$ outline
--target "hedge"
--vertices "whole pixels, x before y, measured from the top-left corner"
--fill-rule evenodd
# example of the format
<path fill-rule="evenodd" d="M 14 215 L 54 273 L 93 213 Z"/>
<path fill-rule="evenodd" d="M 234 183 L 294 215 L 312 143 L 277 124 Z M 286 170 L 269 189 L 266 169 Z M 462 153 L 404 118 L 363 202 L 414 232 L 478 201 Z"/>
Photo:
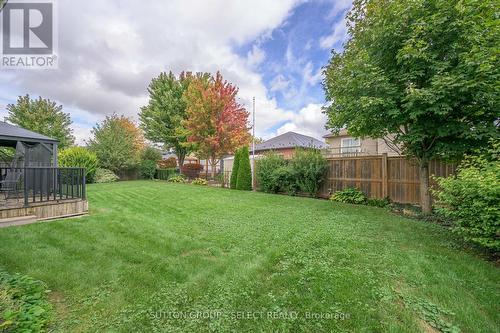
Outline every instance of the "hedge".
<path fill-rule="evenodd" d="M 165 169 L 156 169 L 156 178 L 162 180 L 168 180 L 171 175 L 178 174 L 178 172 L 176 168 L 167 168 Z"/>
<path fill-rule="evenodd" d="M 247 146 L 241 148 L 239 154 L 239 162 L 237 178 L 236 185 L 236 189 L 241 190 L 252 190 L 252 178 L 250 161 L 249 156 L 249 150 Z"/>
<path fill-rule="evenodd" d="M 240 158 L 240 150 L 236 150 L 234 157 L 232 170 L 230 180 L 230 188 L 232 189 L 236 189 L 238 174 Z"/>

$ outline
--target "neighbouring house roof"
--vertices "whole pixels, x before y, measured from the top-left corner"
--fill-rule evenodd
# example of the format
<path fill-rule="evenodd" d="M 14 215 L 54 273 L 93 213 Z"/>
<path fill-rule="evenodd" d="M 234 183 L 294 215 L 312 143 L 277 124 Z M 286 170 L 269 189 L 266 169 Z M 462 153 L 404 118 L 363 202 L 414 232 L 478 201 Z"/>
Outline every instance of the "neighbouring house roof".
<path fill-rule="evenodd" d="M 277 136 L 261 143 L 255 146 L 255 151 L 274 150 L 276 149 L 293 148 L 299 147 L 304 148 L 315 148 L 320 149 L 329 147 L 327 144 L 315 138 L 297 133 L 293 132 L 287 132 Z"/>
<path fill-rule="evenodd" d="M 177 159 L 177 155 L 174 153 L 166 151 L 165 150 L 162 154 L 162 159 L 166 159 L 165 160 L 172 157 L 176 159 Z M 196 160 L 198 160 L 199 159 L 194 156 L 185 156 L 185 161 Z"/>
<path fill-rule="evenodd" d="M 32 131 L 1 121 L 0 122 L 0 143 L 6 144 L 10 144 L 17 141 L 30 142 L 34 142 L 57 143 L 59 140 L 54 139 Z"/>

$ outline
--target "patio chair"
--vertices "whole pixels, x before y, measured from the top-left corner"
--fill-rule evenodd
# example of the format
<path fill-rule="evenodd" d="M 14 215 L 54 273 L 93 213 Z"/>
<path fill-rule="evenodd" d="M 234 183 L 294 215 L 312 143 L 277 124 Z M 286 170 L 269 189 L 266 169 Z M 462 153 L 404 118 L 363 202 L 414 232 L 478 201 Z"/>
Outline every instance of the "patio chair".
<path fill-rule="evenodd" d="M 18 169 L 8 169 L 6 173 L 6 175 L 4 179 L 0 181 L 0 192 L 4 193 L 5 199 L 6 201 L 13 193 L 15 197 L 15 198 L 19 200 L 18 189 L 18 183 L 19 185 L 21 179 L 22 171 Z"/>

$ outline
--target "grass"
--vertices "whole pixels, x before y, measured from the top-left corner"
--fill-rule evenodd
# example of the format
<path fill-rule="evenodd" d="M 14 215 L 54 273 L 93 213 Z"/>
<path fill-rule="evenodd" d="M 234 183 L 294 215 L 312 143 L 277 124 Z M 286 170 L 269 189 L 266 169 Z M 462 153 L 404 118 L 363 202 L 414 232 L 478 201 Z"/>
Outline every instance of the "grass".
<path fill-rule="evenodd" d="M 135 181 L 109 184 L 96 184 L 88 187 L 91 214 L 85 217 L 0 229 L 0 264 L 11 272 L 19 272 L 45 282 L 51 290 L 50 299 L 55 306 L 57 317 L 53 324 L 56 331 L 86 332 L 181 331 L 302 331 L 315 332 L 344 331 L 367 332 L 379 331 L 399 332 L 436 331 L 499 332 L 500 314 L 500 272 L 498 267 L 461 248 L 443 227 L 395 216 L 379 208 L 341 204 L 321 200 L 246 192 L 163 182 Z"/>

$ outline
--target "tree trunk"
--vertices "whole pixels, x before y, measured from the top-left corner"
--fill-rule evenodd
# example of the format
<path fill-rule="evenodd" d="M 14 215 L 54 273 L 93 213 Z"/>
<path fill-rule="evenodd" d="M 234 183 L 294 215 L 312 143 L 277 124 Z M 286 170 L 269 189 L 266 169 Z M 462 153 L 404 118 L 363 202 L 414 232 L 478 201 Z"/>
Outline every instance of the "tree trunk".
<path fill-rule="evenodd" d="M 179 169 L 181 169 L 184 163 L 185 158 L 186 154 L 182 153 L 178 153 L 177 155 L 179 167 Z"/>
<path fill-rule="evenodd" d="M 216 159 L 217 158 L 213 157 L 211 159 L 211 177 L 213 181 L 215 179 L 216 167 Z"/>
<path fill-rule="evenodd" d="M 420 164 L 419 176 L 420 180 L 420 202 L 423 214 L 427 214 L 431 213 L 431 198 L 429 186 L 429 166 L 428 161 L 421 161 Z"/>

